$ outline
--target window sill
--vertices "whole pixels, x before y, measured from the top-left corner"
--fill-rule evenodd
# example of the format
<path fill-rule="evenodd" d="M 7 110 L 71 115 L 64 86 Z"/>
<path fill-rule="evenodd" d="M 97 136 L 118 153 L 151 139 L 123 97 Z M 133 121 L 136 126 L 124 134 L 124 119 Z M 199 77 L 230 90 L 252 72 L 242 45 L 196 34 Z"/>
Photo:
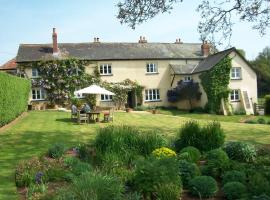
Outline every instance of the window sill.
<path fill-rule="evenodd" d="M 146 103 L 157 102 L 162 102 L 162 100 L 145 100 L 144 102 Z"/>
<path fill-rule="evenodd" d="M 100 74 L 100 76 L 113 76 L 113 74 Z"/>
<path fill-rule="evenodd" d="M 242 80 L 242 78 L 231 78 L 231 80 Z"/>
<path fill-rule="evenodd" d="M 231 103 L 236 103 L 240 102 L 240 100 L 230 100 Z"/>
<path fill-rule="evenodd" d="M 100 100 L 100 102 L 114 102 L 111 100 Z"/>
<path fill-rule="evenodd" d="M 149 72 L 145 73 L 145 75 L 158 75 L 160 73 L 158 72 Z"/>
<path fill-rule="evenodd" d="M 44 99 L 32 99 L 30 100 L 35 102 L 38 101 L 47 101 Z"/>

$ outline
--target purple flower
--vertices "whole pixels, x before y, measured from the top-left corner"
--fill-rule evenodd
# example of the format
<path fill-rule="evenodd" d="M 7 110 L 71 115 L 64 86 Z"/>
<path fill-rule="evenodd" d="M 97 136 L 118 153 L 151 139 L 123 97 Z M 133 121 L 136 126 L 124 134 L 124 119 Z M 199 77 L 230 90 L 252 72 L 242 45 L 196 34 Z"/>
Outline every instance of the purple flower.
<path fill-rule="evenodd" d="M 42 182 L 42 178 L 44 175 L 44 173 L 42 172 L 38 172 L 35 176 L 35 180 L 36 184 L 41 184 Z"/>

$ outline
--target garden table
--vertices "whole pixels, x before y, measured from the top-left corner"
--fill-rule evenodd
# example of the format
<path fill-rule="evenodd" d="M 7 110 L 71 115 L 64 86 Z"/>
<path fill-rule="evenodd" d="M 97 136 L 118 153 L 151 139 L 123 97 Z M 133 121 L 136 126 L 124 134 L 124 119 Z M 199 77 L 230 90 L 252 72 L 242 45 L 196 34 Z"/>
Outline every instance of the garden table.
<path fill-rule="evenodd" d="M 100 113 L 102 112 L 96 111 L 93 111 L 85 113 L 87 114 L 89 119 L 89 124 L 92 119 L 94 122 L 100 122 Z"/>

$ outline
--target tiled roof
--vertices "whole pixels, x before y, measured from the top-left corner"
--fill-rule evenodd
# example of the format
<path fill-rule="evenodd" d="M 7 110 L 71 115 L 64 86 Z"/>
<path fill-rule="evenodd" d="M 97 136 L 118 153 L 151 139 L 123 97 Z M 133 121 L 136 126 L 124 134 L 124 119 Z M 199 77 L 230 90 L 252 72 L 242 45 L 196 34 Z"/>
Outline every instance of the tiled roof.
<path fill-rule="evenodd" d="M 58 46 L 60 50 L 62 58 L 71 57 L 84 60 L 125 60 L 148 59 L 202 59 L 203 57 L 201 53 L 201 43 L 184 43 L 180 44 L 168 43 L 102 43 L 59 43 Z M 52 59 L 56 59 L 52 55 L 52 44 L 21 44 L 18 51 L 17 58 L 17 62 L 26 62 L 37 61 L 45 59 L 49 60 Z"/>
<path fill-rule="evenodd" d="M 1 66 L 0 65 L 0 70 L 15 70 L 17 66 L 16 59 L 14 58 L 10 60 L 6 63 Z"/>
<path fill-rule="evenodd" d="M 170 65 L 174 72 L 174 74 L 191 74 L 197 65 L 193 64 L 179 65 L 172 64 Z"/>

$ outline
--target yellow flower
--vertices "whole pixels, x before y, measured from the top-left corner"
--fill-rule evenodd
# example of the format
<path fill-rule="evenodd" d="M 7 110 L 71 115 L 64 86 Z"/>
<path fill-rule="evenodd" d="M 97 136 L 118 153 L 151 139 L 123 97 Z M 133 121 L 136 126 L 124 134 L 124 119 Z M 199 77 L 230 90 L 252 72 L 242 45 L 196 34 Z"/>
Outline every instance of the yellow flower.
<path fill-rule="evenodd" d="M 152 153 L 156 158 L 167 157 L 174 157 L 176 156 L 176 152 L 175 152 L 172 150 L 166 147 L 160 147 L 162 148 L 155 149 Z"/>

